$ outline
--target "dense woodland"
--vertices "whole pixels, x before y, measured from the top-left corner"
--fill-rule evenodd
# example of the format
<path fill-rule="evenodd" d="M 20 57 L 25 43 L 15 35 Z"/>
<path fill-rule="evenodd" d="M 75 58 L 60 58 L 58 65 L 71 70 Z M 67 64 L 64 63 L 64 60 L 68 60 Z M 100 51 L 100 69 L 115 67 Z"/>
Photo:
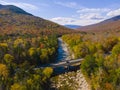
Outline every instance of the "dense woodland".
<path fill-rule="evenodd" d="M 48 36 L 30 37 L 23 37 L 19 36 L 15 37 L 6 36 L 4 37 L 0 37 L 0 88 L 3 90 L 40 90 L 45 89 L 44 85 L 48 84 L 46 83 L 50 77 L 53 71 L 53 69 L 48 67 L 43 69 L 35 68 L 38 66 L 44 64 L 49 63 L 54 61 L 57 53 L 57 46 L 58 48 L 57 37 L 55 36 Z"/>
<path fill-rule="evenodd" d="M 81 65 L 80 67 L 84 75 L 91 86 L 91 89 L 94 90 L 119 90 L 120 88 L 120 37 L 118 37 L 112 34 L 108 35 L 109 36 L 102 34 L 101 35 L 95 34 L 68 34 L 70 35 L 65 35 L 61 38 L 67 43 L 74 54 L 75 58 L 84 58 L 84 60 Z"/>

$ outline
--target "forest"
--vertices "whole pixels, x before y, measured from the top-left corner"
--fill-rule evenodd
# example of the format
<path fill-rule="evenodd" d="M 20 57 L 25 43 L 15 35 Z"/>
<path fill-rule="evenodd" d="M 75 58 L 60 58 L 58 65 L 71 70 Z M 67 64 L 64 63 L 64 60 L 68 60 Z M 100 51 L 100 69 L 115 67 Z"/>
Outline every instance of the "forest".
<path fill-rule="evenodd" d="M 54 61 L 57 54 L 58 43 L 57 42 L 57 38 L 55 35 L 47 36 L 42 36 L 42 35 L 38 37 L 27 37 L 19 36 L 19 35 L 14 37 L 9 36 L 5 35 L 7 36 L 0 37 L 0 89 L 5 90 L 41 90 L 45 89 L 44 85 L 47 85 L 47 82 L 51 75 L 53 71 L 53 69 L 49 67 L 43 68 L 45 69 L 35 68 L 38 66 L 44 64 L 49 63 Z"/>
<path fill-rule="evenodd" d="M 120 86 L 120 37 L 114 36 L 116 35 L 111 34 L 107 36 L 103 34 L 99 35 L 95 34 L 91 33 L 93 34 L 88 33 L 90 34 L 73 34 L 63 35 L 62 38 L 69 46 L 72 51 L 74 54 L 75 58 L 84 58 L 80 67 L 86 79 L 89 83 L 91 85 L 91 89 L 94 90 L 119 90 Z"/>

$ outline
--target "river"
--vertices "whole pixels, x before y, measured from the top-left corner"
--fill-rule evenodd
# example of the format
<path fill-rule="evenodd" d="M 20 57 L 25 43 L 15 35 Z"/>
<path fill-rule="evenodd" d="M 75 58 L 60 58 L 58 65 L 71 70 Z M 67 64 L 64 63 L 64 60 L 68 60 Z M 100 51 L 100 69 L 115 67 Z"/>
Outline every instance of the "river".
<path fill-rule="evenodd" d="M 71 55 L 67 45 L 61 38 L 62 37 L 58 38 L 58 53 L 55 63 L 57 63 L 61 62 L 65 60 L 71 60 Z M 68 70 L 63 67 L 58 67 L 54 69 L 54 71 L 57 75 L 58 74 L 62 73 L 67 72 L 67 71 Z"/>
<path fill-rule="evenodd" d="M 63 60 L 70 60 L 71 58 L 71 56 L 67 46 L 61 38 L 58 38 L 58 53 L 57 57 L 56 62 L 59 62 Z"/>

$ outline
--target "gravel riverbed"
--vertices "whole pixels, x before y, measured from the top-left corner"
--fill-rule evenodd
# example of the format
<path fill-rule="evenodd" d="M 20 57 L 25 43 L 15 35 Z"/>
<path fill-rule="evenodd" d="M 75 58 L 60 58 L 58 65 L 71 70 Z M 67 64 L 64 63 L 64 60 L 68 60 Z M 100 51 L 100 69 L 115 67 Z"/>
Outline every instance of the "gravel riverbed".
<path fill-rule="evenodd" d="M 56 90 L 91 90 L 89 85 L 86 81 L 82 73 L 81 74 L 81 70 L 76 71 L 78 72 L 70 72 L 63 74 L 57 76 L 52 78 L 51 80 L 53 88 Z"/>

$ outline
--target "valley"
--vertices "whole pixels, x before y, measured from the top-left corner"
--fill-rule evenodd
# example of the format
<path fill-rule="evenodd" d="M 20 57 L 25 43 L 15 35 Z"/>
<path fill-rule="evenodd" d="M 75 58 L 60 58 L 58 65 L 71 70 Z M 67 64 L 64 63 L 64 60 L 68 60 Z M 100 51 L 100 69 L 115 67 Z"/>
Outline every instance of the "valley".
<path fill-rule="evenodd" d="M 69 25 L 70 24 L 66 21 L 67 26 L 65 27 L 54 22 L 31 14 L 16 6 L 12 5 L 0 5 L 0 90 L 120 90 L 120 24 L 120 15 L 116 16 L 95 24 L 86 26 Z M 68 21 L 74 22 L 75 20 L 71 20 L 71 18 L 66 18 L 70 20 Z M 59 22 L 61 18 L 59 16 L 58 20 Z M 90 10 L 94 12 L 94 9 Z M 64 17 L 63 20 L 66 20 Z M 71 4 L 74 6 L 75 4 Z M 54 19 L 57 20 L 57 18 Z M 57 3 L 60 4 L 62 3 Z M 68 8 L 68 3 L 67 6 Z"/>

